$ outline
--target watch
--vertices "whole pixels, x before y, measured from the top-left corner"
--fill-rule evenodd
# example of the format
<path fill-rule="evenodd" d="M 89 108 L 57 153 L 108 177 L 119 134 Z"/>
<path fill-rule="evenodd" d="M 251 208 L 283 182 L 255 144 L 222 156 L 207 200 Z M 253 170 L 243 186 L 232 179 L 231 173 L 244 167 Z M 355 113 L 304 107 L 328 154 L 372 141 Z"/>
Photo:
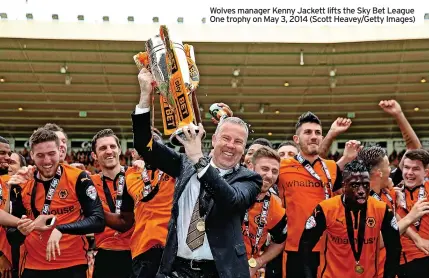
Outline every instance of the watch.
<path fill-rule="evenodd" d="M 197 171 L 202 169 L 206 167 L 210 163 L 210 159 L 207 157 L 204 156 L 200 158 L 197 163 L 194 164 L 194 166 Z"/>

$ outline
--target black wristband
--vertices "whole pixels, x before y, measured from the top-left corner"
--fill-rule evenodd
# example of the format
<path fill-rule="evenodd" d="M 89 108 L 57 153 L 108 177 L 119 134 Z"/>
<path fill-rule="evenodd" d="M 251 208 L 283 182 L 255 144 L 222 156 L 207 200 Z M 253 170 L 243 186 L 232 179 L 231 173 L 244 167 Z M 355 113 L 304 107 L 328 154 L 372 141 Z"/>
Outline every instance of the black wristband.
<path fill-rule="evenodd" d="M 210 164 L 210 159 L 208 157 L 204 157 L 204 156 L 200 158 L 197 163 L 194 164 L 194 167 L 197 171 L 202 169 L 206 167 L 206 166 Z"/>

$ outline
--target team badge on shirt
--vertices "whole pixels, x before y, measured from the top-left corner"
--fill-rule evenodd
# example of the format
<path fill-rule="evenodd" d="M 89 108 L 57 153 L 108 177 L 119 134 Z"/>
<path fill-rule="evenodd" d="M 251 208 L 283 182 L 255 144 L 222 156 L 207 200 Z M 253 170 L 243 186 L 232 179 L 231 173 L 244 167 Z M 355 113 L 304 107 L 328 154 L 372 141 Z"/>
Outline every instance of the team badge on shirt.
<path fill-rule="evenodd" d="M 315 219 L 314 216 L 310 216 L 307 221 L 306 224 L 305 228 L 308 230 L 309 229 L 311 229 L 317 226 L 315 225 L 317 224 Z"/>
<path fill-rule="evenodd" d="M 65 189 L 61 189 L 63 190 L 60 190 L 58 194 L 61 200 L 62 199 L 66 199 L 68 195 L 68 191 Z"/>
<path fill-rule="evenodd" d="M 91 186 L 88 187 L 86 191 L 87 196 L 93 200 L 95 200 L 97 196 L 97 192 L 95 187 L 91 185 Z"/>
<path fill-rule="evenodd" d="M 368 217 L 366 221 L 366 225 L 371 228 L 375 227 L 376 222 L 374 217 Z"/>
<path fill-rule="evenodd" d="M 398 226 L 397 222 L 396 217 L 392 217 L 391 224 L 392 227 L 396 230 L 398 230 Z"/>

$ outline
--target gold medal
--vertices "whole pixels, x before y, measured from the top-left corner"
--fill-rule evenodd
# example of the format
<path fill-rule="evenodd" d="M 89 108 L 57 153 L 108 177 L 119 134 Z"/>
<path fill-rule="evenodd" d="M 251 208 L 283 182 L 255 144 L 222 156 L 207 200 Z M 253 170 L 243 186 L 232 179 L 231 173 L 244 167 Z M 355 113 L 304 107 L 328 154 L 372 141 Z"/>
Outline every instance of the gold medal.
<path fill-rule="evenodd" d="M 364 268 L 359 264 L 358 263 L 355 267 L 355 272 L 359 274 L 362 274 L 364 272 Z"/>
<path fill-rule="evenodd" d="M 253 256 L 252 258 L 248 260 L 248 263 L 251 268 L 253 268 L 257 266 L 257 262 L 255 258 L 254 260 Z"/>
<path fill-rule="evenodd" d="M 205 230 L 205 222 L 203 221 L 199 221 L 198 223 L 197 221 L 197 226 L 196 226 L 198 231 L 200 232 L 204 232 Z"/>

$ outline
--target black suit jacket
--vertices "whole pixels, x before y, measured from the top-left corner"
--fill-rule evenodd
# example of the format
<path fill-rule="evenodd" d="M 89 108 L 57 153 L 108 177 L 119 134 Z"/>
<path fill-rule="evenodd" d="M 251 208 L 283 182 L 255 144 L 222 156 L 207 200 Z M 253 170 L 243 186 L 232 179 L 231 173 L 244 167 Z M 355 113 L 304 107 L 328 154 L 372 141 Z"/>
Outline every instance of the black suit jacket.
<path fill-rule="evenodd" d="M 233 278 L 250 277 L 249 268 L 241 227 L 245 211 L 253 204 L 261 190 L 262 178 L 256 173 L 241 166 L 238 170 L 228 175 L 221 177 L 216 169 L 211 165 L 199 180 L 203 189 L 213 197 L 214 203 L 206 218 L 206 230 L 207 236 L 219 276 Z M 172 266 L 177 254 L 178 245 L 177 232 L 178 201 L 184 189 L 196 171 L 186 155 L 178 153 L 167 147 L 152 140 L 150 121 L 150 112 L 142 114 L 132 114 L 134 139 L 134 147 L 143 158 L 153 169 L 158 168 L 176 179 L 171 221 L 169 223 L 167 241 L 157 277 L 169 276 L 172 271 Z"/>

